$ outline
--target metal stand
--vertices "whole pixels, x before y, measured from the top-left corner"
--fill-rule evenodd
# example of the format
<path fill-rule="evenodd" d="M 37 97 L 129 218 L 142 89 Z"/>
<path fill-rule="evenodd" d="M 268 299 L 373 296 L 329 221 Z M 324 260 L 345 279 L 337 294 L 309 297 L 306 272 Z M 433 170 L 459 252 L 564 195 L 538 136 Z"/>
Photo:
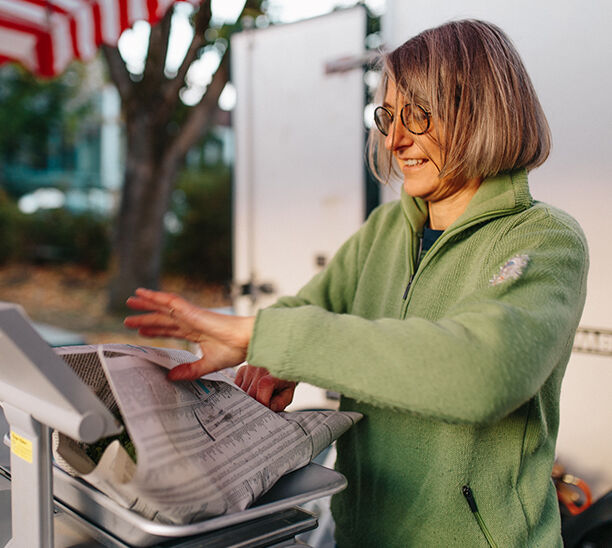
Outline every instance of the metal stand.
<path fill-rule="evenodd" d="M 95 489 L 52 466 L 51 431 L 56 430 L 76 440 L 91 443 L 101 438 L 120 433 L 121 428 L 111 413 L 61 358 L 35 332 L 24 313 L 15 305 L 0 302 L 0 402 L 10 429 L 10 474 L 6 469 L 6 454 L 1 458 L 0 502 L 7 507 L 6 482 L 10 475 L 11 487 L 11 538 L 6 545 L 10 548 L 53 548 L 56 541 L 58 548 L 76 545 L 61 538 L 62 522 L 54 522 L 54 486 L 59 517 L 72 517 L 89 530 L 90 536 L 82 546 L 94 546 L 89 542 L 113 540 L 115 546 L 149 546 L 154 545 L 185 547 L 251 547 L 268 546 L 289 540 L 297 534 L 317 526 L 316 516 L 294 507 L 298 504 L 337 492 L 346 486 L 346 479 L 340 474 L 313 464 L 287 475 L 250 508 L 241 512 L 186 525 L 158 524 L 144 518 L 119 505 Z M 7 512 L 2 509 L 0 524 L 8 526 Z M 8 530 L 5 535 L 0 534 L 3 541 L 9 537 Z M 3 435 L 7 424 L 0 424 Z"/>
<path fill-rule="evenodd" d="M 77 440 L 92 442 L 106 436 L 119 433 L 122 429 L 113 416 L 63 360 L 55 353 L 33 328 L 24 311 L 16 304 L 0 302 L 0 401 L 10 428 L 11 454 L 11 509 L 12 538 L 8 544 L 9 548 L 51 548 L 54 544 L 52 460 L 50 431 L 55 429 Z"/>
<path fill-rule="evenodd" d="M 8 548 L 21 548 L 30 547 L 53 548 L 53 497 L 50 431 L 49 427 L 38 422 L 28 414 L 4 402 L 3 409 L 10 427 L 11 449 L 11 512 L 12 538 L 7 545 Z"/>

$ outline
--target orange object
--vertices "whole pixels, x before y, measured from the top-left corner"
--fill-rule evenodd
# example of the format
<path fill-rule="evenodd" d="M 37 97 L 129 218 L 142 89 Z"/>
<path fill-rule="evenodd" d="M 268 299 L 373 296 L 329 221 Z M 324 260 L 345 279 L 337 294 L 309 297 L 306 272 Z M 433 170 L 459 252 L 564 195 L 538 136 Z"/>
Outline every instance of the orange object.
<path fill-rule="evenodd" d="M 592 503 L 592 495 L 588 484 L 580 478 L 570 474 L 565 474 L 563 466 L 555 462 L 552 475 L 556 488 L 559 502 L 573 515 L 579 514 L 588 508 Z"/>

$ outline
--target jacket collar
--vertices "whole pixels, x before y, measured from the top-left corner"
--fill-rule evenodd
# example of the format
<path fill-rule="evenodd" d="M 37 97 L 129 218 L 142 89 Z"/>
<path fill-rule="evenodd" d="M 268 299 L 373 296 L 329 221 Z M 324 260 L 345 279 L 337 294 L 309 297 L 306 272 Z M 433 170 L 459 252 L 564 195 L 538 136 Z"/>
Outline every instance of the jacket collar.
<path fill-rule="evenodd" d="M 464 212 L 446 231 L 449 232 L 461 227 L 469 225 L 476 221 L 504 215 L 525 209 L 531 206 L 533 202 L 528 186 L 527 173 L 525 169 L 514 170 L 485 179 L 475 194 Z M 427 204 L 424 200 L 407 195 L 402 188 L 401 199 L 402 208 L 408 222 L 414 233 L 421 233 L 428 216 Z"/>

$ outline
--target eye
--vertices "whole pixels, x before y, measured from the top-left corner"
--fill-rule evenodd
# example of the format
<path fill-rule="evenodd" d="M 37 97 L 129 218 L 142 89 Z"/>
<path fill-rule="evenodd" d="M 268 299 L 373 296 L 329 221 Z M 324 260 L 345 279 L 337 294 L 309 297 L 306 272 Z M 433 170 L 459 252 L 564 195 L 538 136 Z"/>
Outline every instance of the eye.
<path fill-rule="evenodd" d="M 374 121 L 377 128 L 385 137 L 389 134 L 393 121 L 393 115 L 386 107 L 380 106 L 375 109 L 374 114 Z"/>
<path fill-rule="evenodd" d="M 426 133 L 429 128 L 430 122 L 430 113 L 425 108 L 418 104 L 407 103 L 402 109 L 401 114 L 401 119 L 404 126 L 412 133 L 418 135 Z"/>

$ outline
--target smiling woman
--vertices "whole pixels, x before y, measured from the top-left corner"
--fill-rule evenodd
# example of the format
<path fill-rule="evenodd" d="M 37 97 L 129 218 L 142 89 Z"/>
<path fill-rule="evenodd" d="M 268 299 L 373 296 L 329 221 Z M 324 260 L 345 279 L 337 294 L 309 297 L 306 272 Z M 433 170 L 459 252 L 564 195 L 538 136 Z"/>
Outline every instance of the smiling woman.
<path fill-rule="evenodd" d="M 379 100 L 402 110 L 405 103 L 419 105 L 426 108 L 435 121 L 422 139 L 416 138 L 415 142 L 425 156 L 436 165 L 440 182 L 449 191 L 470 179 L 481 179 L 507 170 L 519 168 L 533 169 L 545 161 L 550 151 L 551 139 L 547 121 L 529 77 L 519 56 L 512 44 L 496 27 L 475 21 L 470 26 L 453 23 L 421 34 L 398 48 L 386 57 L 382 81 L 377 94 Z M 375 176 L 384 184 L 396 176 L 403 180 L 402 166 L 392 158 L 399 158 L 387 136 L 392 128 L 401 130 L 405 123 L 392 125 L 388 119 L 381 129 L 380 116 L 376 118 L 380 133 L 373 129 L 369 138 L 370 165 Z M 473 50 L 481 50 L 480 54 L 473 57 Z"/>
<path fill-rule="evenodd" d="M 550 151 L 550 133 L 547 122 L 534 89 L 518 54 L 508 39 L 494 26 L 475 21 L 470 25 L 452 23 L 431 31 L 427 31 L 402 45 L 387 56 L 378 95 L 383 104 L 375 110 L 376 129 L 371 130 L 369 139 L 370 165 L 375 176 L 384 183 L 395 177 L 401 178 L 406 194 L 425 199 L 428 203 L 431 229 L 446 229 L 465 209 L 481 183 L 488 176 L 518 168 L 532 169 L 545 161 Z"/>
<path fill-rule="evenodd" d="M 464 211 L 482 181 L 482 177 L 474 177 L 453 183 L 452 179 L 440 177 L 444 159 L 444 152 L 440 143 L 446 141 L 440 118 L 431 123 L 431 113 L 423 106 L 399 92 L 393 79 L 389 78 L 383 106 L 377 108 L 375 112 L 376 127 L 384 136 L 384 147 L 391 154 L 403 177 L 403 188 L 407 195 L 427 200 L 431 229 L 444 230 Z M 400 115 L 395 117 L 394 112 Z"/>
<path fill-rule="evenodd" d="M 125 324 L 148 336 L 179 336 L 199 343 L 203 358 L 175 369 L 170 377 L 188 379 L 247 360 L 237 379 L 240 386 L 263 404 L 279 410 L 290 401 L 297 380 L 342 393 L 341 409 L 361 412 L 366 418 L 338 442 L 337 468 L 348 478 L 348 488 L 332 500 L 337 546 L 419 547 L 424 546 L 562 546 L 559 511 L 551 475 L 559 417 L 559 391 L 585 298 L 588 261 L 586 242 L 579 226 L 569 215 L 530 197 L 527 172 L 545 161 L 551 144 L 547 123 L 519 56 L 506 35 L 498 27 L 481 21 L 461 20 L 425 31 L 385 56 L 376 123 L 370 134 L 371 168 L 384 183 L 398 177 L 403 182 L 400 200 L 381 205 L 342 247 L 324 269 L 296 294 L 282 298 L 253 318 L 222 317 L 192 305 L 176 295 L 140 290 L 127 304 L 147 314 L 127 318 Z"/>

